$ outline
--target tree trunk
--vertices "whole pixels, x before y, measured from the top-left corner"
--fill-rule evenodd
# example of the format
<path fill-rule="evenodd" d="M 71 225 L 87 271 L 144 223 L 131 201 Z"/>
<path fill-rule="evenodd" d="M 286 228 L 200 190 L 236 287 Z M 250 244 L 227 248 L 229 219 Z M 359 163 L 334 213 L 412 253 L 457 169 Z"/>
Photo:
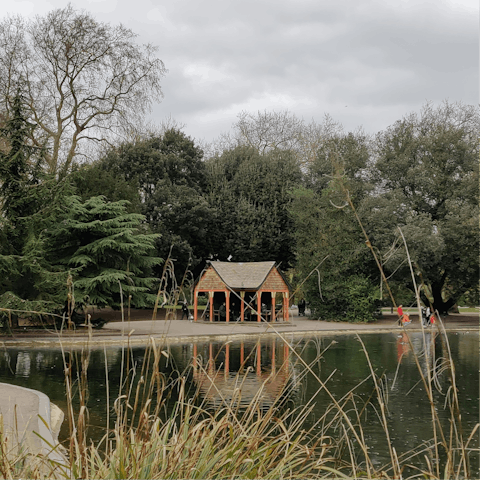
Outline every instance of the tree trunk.
<path fill-rule="evenodd" d="M 448 310 L 454 306 L 456 302 L 456 298 L 450 298 L 444 302 L 442 295 L 443 285 L 443 281 L 438 282 L 432 283 L 431 287 L 433 299 L 433 306 L 434 310 L 438 310 L 439 314 L 448 314 Z"/>

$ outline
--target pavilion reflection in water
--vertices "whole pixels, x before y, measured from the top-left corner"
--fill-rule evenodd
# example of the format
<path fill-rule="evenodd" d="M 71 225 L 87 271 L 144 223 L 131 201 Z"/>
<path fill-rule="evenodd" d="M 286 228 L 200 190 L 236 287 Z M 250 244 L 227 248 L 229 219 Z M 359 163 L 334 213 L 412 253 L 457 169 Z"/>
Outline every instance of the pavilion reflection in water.
<path fill-rule="evenodd" d="M 266 342 L 253 342 L 219 343 L 213 342 L 193 345 L 193 376 L 201 394 L 209 404 L 214 406 L 229 405 L 241 406 L 249 404 L 255 400 L 261 408 L 270 407 L 281 394 L 286 394 L 295 387 L 291 380 L 292 366 L 290 365 L 289 346 L 284 342 L 272 339 Z"/>

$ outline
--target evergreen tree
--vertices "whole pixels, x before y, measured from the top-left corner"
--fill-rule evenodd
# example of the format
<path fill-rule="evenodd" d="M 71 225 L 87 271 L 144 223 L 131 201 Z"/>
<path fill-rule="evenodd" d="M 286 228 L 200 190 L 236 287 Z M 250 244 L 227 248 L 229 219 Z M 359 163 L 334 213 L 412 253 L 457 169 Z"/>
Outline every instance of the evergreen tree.
<path fill-rule="evenodd" d="M 20 91 L 18 91 L 14 99 L 12 109 L 4 127 L 0 130 L 5 146 L 0 152 L 0 191 L 1 207 L 4 219 L 4 233 L 8 232 L 9 241 L 8 246 L 11 253 L 21 254 L 23 239 L 26 234 L 24 219 L 34 213 L 38 208 L 38 197 L 32 196 L 30 186 L 38 184 L 38 162 L 41 156 L 37 148 L 32 146 L 28 139 L 30 131 L 34 129 L 34 125 L 28 122 L 24 113 Z"/>
<path fill-rule="evenodd" d="M 66 273 L 51 266 L 45 256 L 44 241 L 44 232 L 53 223 L 65 197 L 70 188 L 67 182 L 58 182 L 42 170 L 41 163 L 44 150 L 33 146 L 28 139 L 35 126 L 28 121 L 24 112 L 22 96 L 18 91 L 4 126 L 1 130 L 2 142 L 3 147 L 0 151 L 0 204 L 1 208 L 0 225 L 0 305 L 5 308 L 15 308 L 25 310 L 48 310 L 57 305 L 66 280 Z"/>
<path fill-rule="evenodd" d="M 70 272 L 73 276 L 77 300 L 88 304 L 119 306 L 121 287 L 126 303 L 131 295 L 131 303 L 136 306 L 153 305 L 155 296 L 150 293 L 155 281 L 148 273 L 161 260 L 150 255 L 157 236 L 142 232 L 141 224 L 145 218 L 141 215 L 126 212 L 126 201 L 106 202 L 103 197 L 94 197 L 84 202 L 73 196 L 73 189 L 68 181 L 59 181 L 44 172 L 40 166 L 43 151 L 32 146 L 28 140 L 28 131 L 35 127 L 28 122 L 23 110 L 21 97 L 18 93 L 14 103 L 14 107 L 1 131 L 3 147 L 0 152 L 0 193 L 1 197 L 0 236 L 0 307 L 19 310 L 53 312 L 63 307 L 68 295 L 67 282 Z"/>
<path fill-rule="evenodd" d="M 284 150 L 275 150 L 262 154 L 250 147 L 237 147 L 224 152 L 220 157 L 210 158 L 207 163 L 209 173 L 208 199 L 216 214 L 213 224 L 210 249 L 218 259 L 226 260 L 231 254 L 233 261 L 255 261 L 274 260 L 282 263 L 282 268 L 287 269 L 294 261 L 295 242 L 293 229 L 294 225 L 288 208 L 292 200 L 291 190 L 301 182 L 301 171 L 295 158 L 291 152 Z"/>
<path fill-rule="evenodd" d="M 161 259 L 152 255 L 158 235 L 142 232 L 143 215 L 126 212 L 126 201 L 108 202 L 101 196 L 93 197 L 82 203 L 78 197 L 72 196 L 64 216 L 49 232 L 49 257 L 54 264 L 60 264 L 71 271 L 74 282 L 76 302 L 90 305 L 120 307 L 122 291 L 125 306 L 130 296 L 132 305 L 136 307 L 154 306 L 155 296 L 152 291 L 157 279 L 149 275 L 153 267 L 161 263 Z"/>
<path fill-rule="evenodd" d="M 112 169 L 101 160 L 95 162 L 78 166 L 74 166 L 72 174 L 69 177 L 75 187 L 75 193 L 83 202 L 92 197 L 102 195 L 109 201 L 128 200 L 127 212 L 132 213 L 141 213 L 141 204 L 140 191 L 138 185 L 138 179 L 135 177 L 128 180 L 121 174 Z"/>
<path fill-rule="evenodd" d="M 129 200 L 129 212 L 143 214 L 147 223 L 152 231 L 161 235 L 158 239 L 156 245 L 158 256 L 167 257 L 173 244 L 172 255 L 176 260 L 175 264 L 177 275 L 181 277 L 188 265 L 201 265 L 209 255 L 209 226 L 213 210 L 203 195 L 206 182 L 206 174 L 202 151 L 193 140 L 177 129 L 171 128 L 163 133 L 123 144 L 116 148 L 110 149 L 104 157 L 91 167 L 79 169 L 75 181 L 79 194 L 84 199 L 101 194 L 111 201 L 122 199 Z"/>

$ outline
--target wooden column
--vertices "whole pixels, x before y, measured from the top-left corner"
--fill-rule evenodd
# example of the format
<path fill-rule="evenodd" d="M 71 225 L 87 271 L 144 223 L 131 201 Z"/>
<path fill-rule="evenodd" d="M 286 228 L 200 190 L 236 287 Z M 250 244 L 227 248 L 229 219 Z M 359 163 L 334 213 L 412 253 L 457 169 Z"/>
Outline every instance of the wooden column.
<path fill-rule="evenodd" d="M 286 297 L 286 307 L 285 313 L 286 311 L 286 316 L 285 321 L 288 322 L 289 320 L 289 292 L 287 291 L 285 295 Z"/>
<path fill-rule="evenodd" d="M 196 371 L 197 363 L 197 345 L 198 344 L 194 343 L 193 348 L 193 366 Z"/>
<path fill-rule="evenodd" d="M 214 292 L 209 292 L 209 297 L 210 315 L 210 322 L 213 322 L 214 309 L 213 308 L 213 300 Z"/>
<path fill-rule="evenodd" d="M 198 299 L 198 293 L 196 290 L 194 293 L 194 320 L 196 323 L 197 319 L 197 315 Z"/>
<path fill-rule="evenodd" d="M 228 290 L 225 291 L 226 303 L 226 321 L 228 324 L 230 317 L 230 291 Z"/>
<path fill-rule="evenodd" d="M 276 292 L 271 292 L 272 299 L 271 314 L 271 321 L 274 322 L 275 320 L 275 308 Z"/>
<path fill-rule="evenodd" d="M 257 292 L 257 322 L 261 322 L 261 292 Z"/>
<path fill-rule="evenodd" d="M 283 292 L 283 318 L 285 322 L 288 322 L 289 318 L 289 296 L 288 292 Z"/>

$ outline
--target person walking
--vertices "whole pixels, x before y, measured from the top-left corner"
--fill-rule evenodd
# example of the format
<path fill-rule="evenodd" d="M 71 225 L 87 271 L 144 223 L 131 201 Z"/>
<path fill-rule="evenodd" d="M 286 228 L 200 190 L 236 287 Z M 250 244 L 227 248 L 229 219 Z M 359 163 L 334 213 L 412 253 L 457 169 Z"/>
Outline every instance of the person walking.
<path fill-rule="evenodd" d="M 299 316 L 305 316 L 305 311 L 306 303 L 304 299 L 301 299 L 298 303 L 298 312 Z"/>
<path fill-rule="evenodd" d="M 421 308 L 421 318 L 422 326 L 427 326 L 428 321 L 428 317 L 426 311 L 427 311 L 425 307 L 423 305 Z"/>
<path fill-rule="evenodd" d="M 182 315 L 181 320 L 185 319 L 183 318 L 185 317 L 188 321 L 189 317 L 189 311 L 186 300 L 184 301 L 182 305 Z"/>
<path fill-rule="evenodd" d="M 426 326 L 427 326 L 431 325 L 431 319 L 432 315 L 431 311 L 430 306 L 427 306 L 426 313 Z"/>
<path fill-rule="evenodd" d="M 402 324 L 403 314 L 404 316 L 403 310 L 403 306 L 401 305 L 400 304 L 397 308 L 397 313 L 399 318 L 398 318 L 397 322 L 400 327 Z"/>
<path fill-rule="evenodd" d="M 411 322 L 409 314 L 403 312 L 403 306 L 401 305 L 399 305 L 397 309 L 397 312 L 399 316 L 398 322 L 399 326 L 406 325 L 410 324 Z"/>

